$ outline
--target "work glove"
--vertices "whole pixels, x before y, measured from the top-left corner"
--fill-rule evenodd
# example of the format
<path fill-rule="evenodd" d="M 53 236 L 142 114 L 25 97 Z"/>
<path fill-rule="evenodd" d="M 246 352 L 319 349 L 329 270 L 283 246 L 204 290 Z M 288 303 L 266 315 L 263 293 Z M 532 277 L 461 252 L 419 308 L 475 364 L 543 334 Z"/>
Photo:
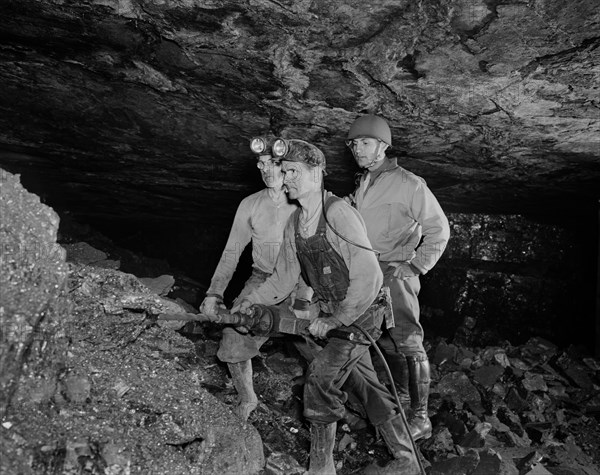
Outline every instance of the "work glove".
<path fill-rule="evenodd" d="M 308 328 L 309 333 L 311 334 L 316 338 L 325 339 L 329 331 L 336 328 L 342 326 L 342 323 L 338 320 L 332 317 L 319 317 L 312 321 Z"/>
<path fill-rule="evenodd" d="M 218 310 L 226 308 L 221 298 L 217 296 L 207 296 L 203 301 L 200 306 L 200 312 L 205 315 L 212 318 L 217 318 Z"/>
<path fill-rule="evenodd" d="M 395 277 L 401 280 L 405 280 L 411 277 L 419 276 L 419 272 L 412 266 L 408 262 L 395 261 L 387 263 L 391 266 L 396 268 L 393 273 L 394 277 Z"/>

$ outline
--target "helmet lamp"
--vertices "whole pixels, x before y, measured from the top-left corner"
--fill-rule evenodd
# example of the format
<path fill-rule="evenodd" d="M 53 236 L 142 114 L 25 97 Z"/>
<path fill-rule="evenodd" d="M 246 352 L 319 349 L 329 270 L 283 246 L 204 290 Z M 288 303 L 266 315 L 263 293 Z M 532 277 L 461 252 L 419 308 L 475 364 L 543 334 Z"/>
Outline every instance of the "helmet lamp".
<path fill-rule="evenodd" d="M 279 158 L 281 158 L 285 156 L 289 150 L 289 146 L 288 142 L 284 139 L 279 138 L 274 141 L 272 148 L 273 156 Z"/>
<path fill-rule="evenodd" d="M 259 155 L 268 154 L 267 150 L 268 146 L 268 142 L 266 138 L 262 137 L 256 137 L 251 140 L 250 145 L 250 149 L 254 154 Z"/>

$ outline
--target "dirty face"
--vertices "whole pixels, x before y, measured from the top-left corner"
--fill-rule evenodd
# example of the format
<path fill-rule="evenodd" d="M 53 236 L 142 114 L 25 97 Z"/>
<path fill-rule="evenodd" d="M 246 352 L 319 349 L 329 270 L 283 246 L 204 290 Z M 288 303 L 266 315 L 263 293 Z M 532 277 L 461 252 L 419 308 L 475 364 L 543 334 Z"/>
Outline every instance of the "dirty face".
<path fill-rule="evenodd" d="M 362 168 L 368 168 L 381 161 L 384 157 L 387 144 L 377 139 L 369 137 L 361 137 L 349 141 L 348 146 L 351 150 L 358 166 Z"/>
<path fill-rule="evenodd" d="M 282 161 L 282 171 L 284 175 L 284 188 L 291 199 L 298 199 L 315 190 L 320 184 L 316 178 L 316 174 L 318 171 L 318 167 L 312 167 L 300 162 L 296 162 Z"/>
<path fill-rule="evenodd" d="M 262 180 L 268 188 L 280 188 L 283 184 L 283 174 L 281 168 L 281 163 L 274 161 L 270 155 L 263 155 L 258 157 L 257 167 L 260 171 Z"/>

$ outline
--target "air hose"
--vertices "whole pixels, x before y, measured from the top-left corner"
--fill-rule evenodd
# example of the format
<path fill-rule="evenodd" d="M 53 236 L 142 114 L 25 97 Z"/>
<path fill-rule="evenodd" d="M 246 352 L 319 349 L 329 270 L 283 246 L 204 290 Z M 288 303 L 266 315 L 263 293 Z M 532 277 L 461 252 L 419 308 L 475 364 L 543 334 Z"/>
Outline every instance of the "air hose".
<path fill-rule="evenodd" d="M 399 410 L 399 412 L 406 428 L 411 445 L 420 469 L 421 475 L 426 475 L 426 473 L 420 457 L 418 449 L 414 440 L 410 432 L 410 427 L 401 404 L 399 398 L 389 366 L 376 342 L 370 334 L 362 328 L 356 325 L 350 325 L 361 331 L 373 346 L 378 354 L 383 363 L 386 374 L 391 384 L 392 392 Z"/>

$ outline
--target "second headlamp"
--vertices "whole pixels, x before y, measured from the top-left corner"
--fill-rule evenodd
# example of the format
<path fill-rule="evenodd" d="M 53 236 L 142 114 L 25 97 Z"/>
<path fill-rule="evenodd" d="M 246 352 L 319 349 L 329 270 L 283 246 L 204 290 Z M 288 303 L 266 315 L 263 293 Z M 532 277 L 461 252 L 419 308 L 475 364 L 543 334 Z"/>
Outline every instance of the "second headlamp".
<path fill-rule="evenodd" d="M 273 158 L 280 159 L 286 155 L 289 149 L 289 143 L 284 139 L 280 138 L 258 137 L 254 137 L 250 143 L 250 148 L 253 153 L 257 155 L 263 155 L 270 154 Z"/>

